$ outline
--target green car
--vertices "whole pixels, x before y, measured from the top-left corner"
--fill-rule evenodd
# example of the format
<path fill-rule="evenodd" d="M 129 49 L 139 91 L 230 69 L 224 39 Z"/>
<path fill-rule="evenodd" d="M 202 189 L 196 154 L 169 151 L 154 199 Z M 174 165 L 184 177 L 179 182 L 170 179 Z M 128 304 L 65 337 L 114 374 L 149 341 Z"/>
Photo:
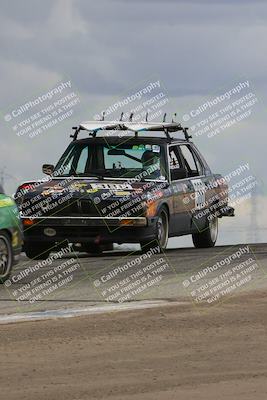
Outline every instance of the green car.
<path fill-rule="evenodd" d="M 10 275 L 14 263 L 18 261 L 22 246 L 23 242 L 22 237 L 22 229 L 18 210 L 14 201 L 9 197 L 5 195 L 0 184 L 0 284 L 6 281 Z"/>

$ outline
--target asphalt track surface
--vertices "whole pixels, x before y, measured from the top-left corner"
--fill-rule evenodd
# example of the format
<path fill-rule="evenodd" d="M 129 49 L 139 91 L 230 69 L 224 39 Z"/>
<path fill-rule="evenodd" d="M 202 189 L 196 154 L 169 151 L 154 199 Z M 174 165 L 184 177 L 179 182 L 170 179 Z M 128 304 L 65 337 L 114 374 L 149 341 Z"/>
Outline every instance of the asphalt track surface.
<path fill-rule="evenodd" d="M 0 315 L 19 314 L 52 311 L 51 316 L 57 316 L 57 311 L 74 310 L 100 311 L 102 307 L 123 307 L 127 308 L 157 304 L 158 301 L 163 302 L 191 303 L 195 306 L 205 303 L 212 307 L 217 305 L 242 292 L 247 292 L 257 289 L 266 289 L 267 259 L 267 244 L 257 244 L 249 245 L 242 244 L 231 246 L 220 246 L 208 249 L 183 248 L 166 250 L 165 254 L 154 254 L 144 259 L 142 252 L 130 250 L 106 252 L 101 255 L 94 256 L 83 253 L 68 253 L 52 260 L 51 264 L 39 266 L 38 261 L 31 261 L 23 254 L 20 263 L 15 267 L 10 281 L 0 288 Z M 52 278 L 57 279 L 57 283 L 53 283 Z M 207 271 L 208 266 L 213 269 Z"/>

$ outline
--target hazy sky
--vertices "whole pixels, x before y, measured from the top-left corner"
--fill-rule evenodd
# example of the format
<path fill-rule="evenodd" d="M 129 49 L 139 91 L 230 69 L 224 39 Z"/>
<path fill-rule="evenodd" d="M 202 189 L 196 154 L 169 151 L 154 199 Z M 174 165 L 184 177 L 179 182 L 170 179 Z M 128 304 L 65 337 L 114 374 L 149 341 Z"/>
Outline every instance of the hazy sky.
<path fill-rule="evenodd" d="M 6 166 L 6 170 L 13 178 L 6 178 L 6 189 L 11 193 L 23 179 L 41 177 L 41 164 L 45 162 L 55 163 L 68 144 L 71 127 L 83 120 L 90 119 L 98 112 L 151 81 L 159 79 L 169 100 L 165 110 L 178 113 L 177 119 L 209 100 L 228 91 L 240 82 L 249 81 L 249 90 L 255 94 L 257 101 L 250 116 L 213 138 L 201 135 L 194 140 L 209 162 L 213 170 L 224 174 L 248 161 L 252 172 L 260 182 L 262 195 L 266 192 L 266 131 L 267 11 L 267 1 L 225 0 L 202 0 L 170 1 L 144 0 L 135 1 L 121 0 L 96 1 L 90 0 L 0 0 L 0 76 L 1 84 L 0 107 L 1 148 L 0 157 L 0 168 Z M 42 94 L 66 80 L 70 80 L 80 101 L 71 118 L 33 139 L 26 136 L 18 137 L 12 129 L 12 125 L 4 120 L 4 116 L 13 109 Z"/>

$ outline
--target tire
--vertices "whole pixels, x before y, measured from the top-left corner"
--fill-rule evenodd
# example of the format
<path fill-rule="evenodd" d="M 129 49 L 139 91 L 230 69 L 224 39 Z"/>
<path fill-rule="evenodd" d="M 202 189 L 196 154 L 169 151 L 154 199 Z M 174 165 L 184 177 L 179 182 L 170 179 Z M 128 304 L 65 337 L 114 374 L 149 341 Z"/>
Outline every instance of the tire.
<path fill-rule="evenodd" d="M 29 243 L 25 243 L 24 247 L 24 251 L 27 257 L 31 259 L 40 260 L 45 260 L 49 257 L 50 253 L 50 250 L 53 245 L 52 243 L 31 242 L 30 242 Z"/>
<path fill-rule="evenodd" d="M 86 245 L 86 252 L 93 255 L 98 255 L 102 254 L 103 250 L 100 245 L 98 245 L 93 243 L 91 244 Z"/>
<path fill-rule="evenodd" d="M 112 243 L 108 243 L 101 245 L 102 249 L 102 251 L 113 251 L 114 249 L 114 244 Z"/>
<path fill-rule="evenodd" d="M 207 228 L 202 232 L 194 234 L 192 234 L 192 238 L 194 246 L 197 248 L 206 248 L 213 247 L 215 244 L 217 239 L 218 233 L 218 219 L 219 218 L 215 217 L 210 220 L 207 221 Z"/>
<path fill-rule="evenodd" d="M 101 244 L 90 243 L 85 246 L 85 251 L 90 254 L 97 255 L 97 254 L 101 254 L 105 251 L 113 251 L 114 247 L 113 248 L 113 243 L 109 243 Z"/>
<path fill-rule="evenodd" d="M 10 237 L 9 236 L 6 232 L 0 231 L 0 284 L 4 283 L 9 277 L 11 273 L 14 261 L 14 255 Z"/>
<path fill-rule="evenodd" d="M 148 251 L 150 248 L 154 248 L 159 245 L 160 249 L 160 253 L 166 249 L 168 243 L 169 233 L 169 216 L 166 208 L 164 207 L 162 208 L 161 208 L 158 214 L 157 227 L 157 235 L 154 240 L 150 241 L 149 242 L 145 241 L 140 242 L 141 247 L 141 251 L 144 252 Z"/>

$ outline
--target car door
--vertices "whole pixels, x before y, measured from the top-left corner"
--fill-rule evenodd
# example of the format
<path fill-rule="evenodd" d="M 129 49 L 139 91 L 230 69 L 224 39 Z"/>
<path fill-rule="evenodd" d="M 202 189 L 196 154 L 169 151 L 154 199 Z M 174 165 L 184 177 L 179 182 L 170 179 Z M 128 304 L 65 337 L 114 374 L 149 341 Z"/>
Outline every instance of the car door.
<path fill-rule="evenodd" d="M 206 213 L 209 195 L 209 191 L 207 189 L 209 181 L 209 177 L 206 174 L 205 166 L 203 164 L 199 156 L 194 150 L 193 146 L 192 147 L 190 143 L 186 143 L 179 145 L 182 160 L 187 171 L 188 179 L 187 183 L 188 195 L 188 201 L 183 203 L 187 209 L 189 215 L 190 223 L 190 230 L 195 232 L 204 229 L 206 221 L 207 213 Z"/>
<path fill-rule="evenodd" d="M 191 226 L 191 216 L 188 210 L 187 198 L 189 193 L 193 191 L 193 187 L 187 177 L 187 172 L 184 167 L 184 162 L 180 151 L 179 146 L 174 144 L 175 145 L 169 145 L 168 152 L 168 160 L 170 175 L 170 187 L 172 195 L 172 202 L 173 214 L 170 220 L 170 236 L 176 236 L 184 234 L 189 233 Z M 181 173 L 179 177 L 180 171 Z"/>

